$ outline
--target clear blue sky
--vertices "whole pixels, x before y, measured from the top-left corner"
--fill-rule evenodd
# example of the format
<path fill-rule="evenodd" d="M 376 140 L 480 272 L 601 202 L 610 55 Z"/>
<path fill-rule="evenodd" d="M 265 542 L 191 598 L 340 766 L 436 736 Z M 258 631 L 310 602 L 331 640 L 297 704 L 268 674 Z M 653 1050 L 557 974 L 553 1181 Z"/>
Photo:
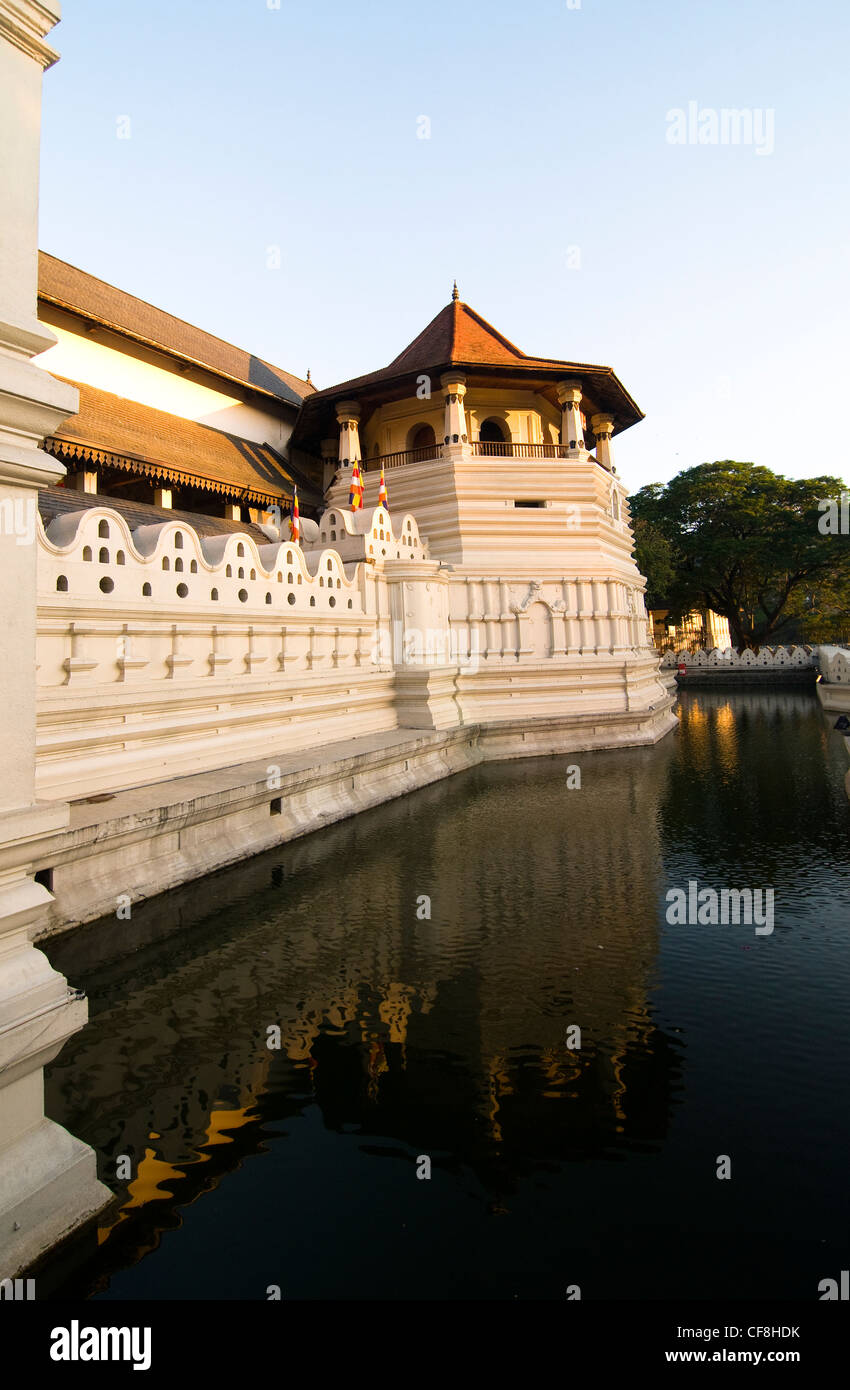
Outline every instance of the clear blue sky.
<path fill-rule="evenodd" d="M 63 21 L 52 34 L 62 60 L 45 77 L 41 204 L 41 247 L 280 366 L 327 385 L 388 363 L 448 300 L 455 275 L 463 298 L 528 353 L 612 365 L 648 417 L 617 442 L 618 469 L 631 489 L 716 457 L 752 460 L 796 477 L 828 472 L 850 479 L 841 415 L 847 393 L 850 7 L 838 0 L 601 0 L 482 0 L 363 0 L 201 0 L 65 0 Z M 774 124 L 773 145 L 671 144 L 667 114 L 694 101 L 699 111 L 748 110 Z M 280 247 L 280 269 L 268 268 L 268 247 Z M 430 139 L 416 138 L 422 115 L 430 118 Z M 121 117 L 130 117 L 130 139 L 117 138 Z"/>

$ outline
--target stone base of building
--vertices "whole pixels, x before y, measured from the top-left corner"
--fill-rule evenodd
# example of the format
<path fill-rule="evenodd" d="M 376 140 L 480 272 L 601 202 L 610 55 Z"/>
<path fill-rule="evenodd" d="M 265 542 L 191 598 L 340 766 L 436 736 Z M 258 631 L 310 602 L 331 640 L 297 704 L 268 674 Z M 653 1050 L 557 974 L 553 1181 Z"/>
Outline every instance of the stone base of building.
<path fill-rule="evenodd" d="M 97 1178 L 95 1154 L 92 1149 L 52 1121 L 46 1118 L 0 1155 L 0 1278 L 12 1278 L 26 1269 L 43 1253 L 82 1228 L 112 1200 L 112 1193 Z"/>
<path fill-rule="evenodd" d="M 50 872 L 53 899 L 44 936 L 114 913 L 118 931 L 137 902 L 487 760 L 499 760 L 654 744 L 676 726 L 672 696 L 665 696 L 654 708 L 616 713 L 545 717 L 534 720 L 501 720 L 447 729 L 396 729 L 297 753 L 291 752 L 203 774 L 182 777 L 118 793 L 106 801 L 72 806 L 70 827 L 40 844 L 35 869 Z"/>

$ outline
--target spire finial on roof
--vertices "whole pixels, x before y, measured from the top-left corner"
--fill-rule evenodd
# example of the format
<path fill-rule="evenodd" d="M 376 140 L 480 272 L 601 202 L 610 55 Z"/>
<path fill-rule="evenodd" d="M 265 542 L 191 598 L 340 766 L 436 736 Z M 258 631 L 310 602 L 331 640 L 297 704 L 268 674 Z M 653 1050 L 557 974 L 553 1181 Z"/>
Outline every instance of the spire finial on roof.
<path fill-rule="evenodd" d="M 452 300 L 457 302 L 459 299 L 459 295 L 456 278 L 453 283 Z"/>
<path fill-rule="evenodd" d="M 307 382 L 311 382 L 311 372 L 309 368 L 307 370 L 306 376 L 306 380 Z"/>

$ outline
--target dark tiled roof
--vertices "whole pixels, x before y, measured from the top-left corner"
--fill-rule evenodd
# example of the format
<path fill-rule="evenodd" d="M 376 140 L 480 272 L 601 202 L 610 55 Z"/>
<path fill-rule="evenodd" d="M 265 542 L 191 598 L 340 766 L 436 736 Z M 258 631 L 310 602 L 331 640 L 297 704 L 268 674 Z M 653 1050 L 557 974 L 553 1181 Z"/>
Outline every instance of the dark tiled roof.
<path fill-rule="evenodd" d="M 253 524 L 179 510 L 162 509 L 151 505 L 108 496 L 80 493 L 62 486 L 39 490 L 39 511 L 45 528 L 57 516 L 96 507 L 105 507 L 115 511 L 125 519 L 131 531 L 141 526 L 168 521 L 179 521 L 191 527 L 202 537 L 223 534 L 244 533 L 250 536 L 259 544 L 267 544 L 269 539 L 259 527 Z"/>
<path fill-rule="evenodd" d="M 80 411 L 61 425 L 47 447 L 61 455 L 64 446 L 69 446 L 71 455 L 174 481 L 234 496 L 253 494 L 273 500 L 291 496 L 294 480 L 305 494 L 305 501 L 319 501 L 316 491 L 271 448 L 106 392 L 85 383 L 72 382 L 80 394 Z"/>
<path fill-rule="evenodd" d="M 604 366 L 528 356 L 508 340 L 474 310 L 460 300 L 454 300 L 445 306 L 417 337 L 386 367 L 314 393 L 312 400 L 339 398 L 349 389 L 354 390 L 434 368 L 483 366 L 519 370 L 558 370 L 564 373 L 614 375 L 611 369 Z M 642 413 L 635 407 L 638 419 Z"/>
<path fill-rule="evenodd" d="M 197 364 L 253 390 L 272 395 L 295 407 L 315 390 L 312 384 L 216 337 L 44 252 L 39 252 L 39 299 L 66 310 L 186 361 Z"/>

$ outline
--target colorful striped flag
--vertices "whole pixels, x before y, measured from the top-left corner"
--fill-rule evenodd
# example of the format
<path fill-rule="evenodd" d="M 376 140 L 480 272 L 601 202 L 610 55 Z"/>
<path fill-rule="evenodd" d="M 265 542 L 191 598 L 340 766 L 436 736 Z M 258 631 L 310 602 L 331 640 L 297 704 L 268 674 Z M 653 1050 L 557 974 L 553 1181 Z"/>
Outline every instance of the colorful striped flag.
<path fill-rule="evenodd" d="M 388 500 L 383 463 L 381 467 L 379 488 L 378 497 L 378 504 L 388 510 Z"/>
<path fill-rule="evenodd" d="M 363 506 L 363 484 L 360 469 L 359 462 L 356 458 L 352 464 L 352 471 L 349 501 L 349 506 L 352 511 L 356 511 Z"/>
<path fill-rule="evenodd" d="M 291 515 L 290 513 L 289 523 L 291 540 L 296 543 L 300 543 L 300 520 L 297 493 L 297 487 L 294 487 Z"/>

